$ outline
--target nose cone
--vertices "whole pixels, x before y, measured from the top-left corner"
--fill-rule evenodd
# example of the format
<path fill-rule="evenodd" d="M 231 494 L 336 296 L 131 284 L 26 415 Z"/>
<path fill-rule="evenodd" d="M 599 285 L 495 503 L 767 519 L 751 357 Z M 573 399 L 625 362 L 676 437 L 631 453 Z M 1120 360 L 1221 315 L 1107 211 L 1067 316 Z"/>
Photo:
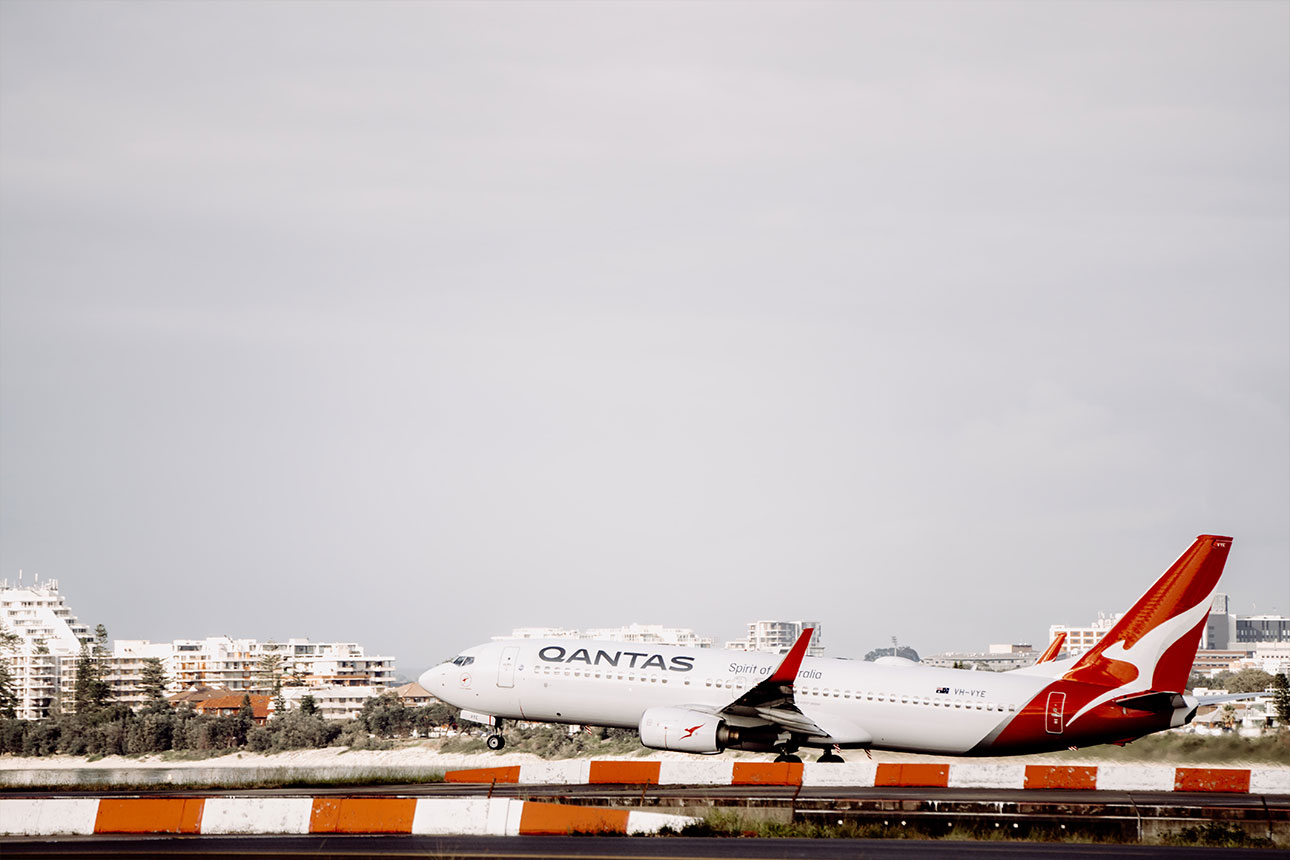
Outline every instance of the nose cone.
<path fill-rule="evenodd" d="M 425 671 L 419 678 L 419 684 L 430 693 L 438 698 L 443 699 L 448 688 L 449 670 L 453 668 L 452 663 L 443 663 Z"/>

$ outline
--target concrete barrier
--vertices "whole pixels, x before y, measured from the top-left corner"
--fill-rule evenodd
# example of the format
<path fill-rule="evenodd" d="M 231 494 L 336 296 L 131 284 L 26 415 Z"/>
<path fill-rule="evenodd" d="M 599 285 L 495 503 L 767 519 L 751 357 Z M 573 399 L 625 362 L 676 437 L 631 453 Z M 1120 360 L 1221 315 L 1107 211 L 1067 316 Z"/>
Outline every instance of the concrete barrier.
<path fill-rule="evenodd" d="M 1007 789 L 1219 792 L 1290 794 L 1290 770 L 1271 768 L 1184 768 L 1162 765 L 1027 765 L 995 762 L 821 763 L 777 763 L 704 758 L 695 760 L 558 762 L 446 772 L 448 782 L 546 784 L 715 785 L 747 785 L 988 788 Z"/>
<path fill-rule="evenodd" d="M 0 798 L 0 835 L 47 835 L 51 834 L 90 835 L 94 834 L 99 802 L 98 798 L 46 798 L 34 799 L 18 798 L 8 799 Z"/>
<path fill-rule="evenodd" d="M 215 797 L 206 799 L 201 825 L 202 834 L 306 834 L 310 832 L 313 803 L 311 798 L 281 797 L 256 798 L 254 803 L 250 803 L 247 798 L 233 797 Z"/>
<path fill-rule="evenodd" d="M 250 797 L 184 798 L 0 798 L 0 835 L 21 836 L 87 835 L 113 833 L 150 833 L 286 835 L 310 833 L 456 835 L 531 835 L 581 833 L 653 833 L 664 827 L 681 828 L 697 819 L 680 815 L 530 801 L 508 798 L 327 797 L 312 798 Z"/>

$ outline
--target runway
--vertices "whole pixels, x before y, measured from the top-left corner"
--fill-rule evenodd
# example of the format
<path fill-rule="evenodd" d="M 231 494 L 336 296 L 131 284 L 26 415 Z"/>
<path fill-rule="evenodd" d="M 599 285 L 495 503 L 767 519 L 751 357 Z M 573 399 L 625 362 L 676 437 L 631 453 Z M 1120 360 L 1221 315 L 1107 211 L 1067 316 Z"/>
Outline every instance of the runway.
<path fill-rule="evenodd" d="M 359 858 L 446 858 L 491 860 L 549 858 L 553 860 L 741 860 L 862 858 L 866 860 L 911 860 L 924 857 L 1015 860 L 1022 857 L 1043 860 L 1102 860 L 1109 855 L 1144 860 L 1189 860 L 1193 858 L 1269 858 L 1267 850 L 1064 843 L 941 841 L 888 839 L 713 839 L 709 838 L 501 837 L 331 836 L 263 837 L 130 837 L 6 840 L 3 844 L 5 858 L 79 857 L 130 860 L 162 856 L 201 860 L 224 858 L 304 858 L 352 860 Z"/>

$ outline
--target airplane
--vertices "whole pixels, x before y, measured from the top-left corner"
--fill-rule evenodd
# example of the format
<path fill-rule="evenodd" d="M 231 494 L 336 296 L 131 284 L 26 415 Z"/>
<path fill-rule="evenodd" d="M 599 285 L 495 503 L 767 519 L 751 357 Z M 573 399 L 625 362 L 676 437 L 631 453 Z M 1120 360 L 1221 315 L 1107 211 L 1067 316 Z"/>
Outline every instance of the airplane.
<path fill-rule="evenodd" d="M 1202 534 L 1090 650 L 1074 658 L 1054 659 L 1062 645 L 1057 641 L 1035 665 L 998 673 L 927 666 L 901 657 L 885 656 L 872 662 L 804 656 L 813 630 L 806 628 L 786 655 L 589 640 L 502 640 L 471 647 L 420 676 L 422 687 L 461 710 L 462 719 L 490 726 L 488 748 L 503 749 L 505 720 L 635 728 L 647 748 L 711 755 L 730 749 L 777 753 L 776 761 L 800 762 L 800 749 L 821 748 L 820 762 L 841 762 L 841 750 L 887 750 L 958 756 L 1016 755 L 1129 741 L 1191 722 L 1199 705 L 1237 697 L 1197 698 L 1184 692 L 1214 594 L 1233 538 Z"/>

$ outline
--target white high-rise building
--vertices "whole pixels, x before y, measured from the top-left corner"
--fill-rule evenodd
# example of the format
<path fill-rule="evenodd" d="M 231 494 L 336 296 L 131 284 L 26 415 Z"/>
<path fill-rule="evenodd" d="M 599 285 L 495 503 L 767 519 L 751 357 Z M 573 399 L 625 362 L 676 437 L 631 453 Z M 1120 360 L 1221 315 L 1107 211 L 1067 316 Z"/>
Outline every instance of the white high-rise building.
<path fill-rule="evenodd" d="M 710 637 L 699 636 L 690 628 L 676 628 L 645 624 L 633 623 L 624 627 L 578 629 L 541 627 L 515 628 L 507 636 L 494 636 L 493 640 L 514 639 L 582 639 L 661 644 L 705 648 L 712 647 L 714 640 Z"/>
<path fill-rule="evenodd" d="M 1077 657 L 1090 650 L 1126 613 L 1117 613 L 1110 617 L 1102 616 L 1090 625 L 1085 627 L 1075 627 L 1064 625 L 1051 625 L 1049 629 L 1049 644 L 1060 633 L 1066 633 L 1066 638 L 1063 644 L 1062 653 L 1064 657 Z"/>
<path fill-rule="evenodd" d="M 145 658 L 161 658 L 171 692 L 201 686 L 217 687 L 236 692 L 267 692 L 270 688 L 263 669 L 267 656 L 276 655 L 280 658 L 280 676 L 295 685 L 311 688 L 342 686 L 389 686 L 395 679 L 395 660 L 391 657 L 367 655 L 361 644 L 342 642 L 312 642 L 307 639 L 291 639 L 281 642 L 223 637 L 209 637 L 205 639 L 178 639 L 157 644 L 146 640 L 117 640 L 108 663 L 107 679 L 113 688 L 114 699 L 134 705 L 142 703 L 141 676 Z"/>
<path fill-rule="evenodd" d="M 732 650 L 755 651 L 781 654 L 788 651 L 806 628 L 815 628 L 807 650 L 807 656 L 818 657 L 824 654 L 821 625 L 814 621 L 791 621 L 763 620 L 749 623 L 747 627 L 748 633 L 745 639 L 727 642 L 725 647 Z"/>
<path fill-rule="evenodd" d="M 16 713 L 19 718 L 33 720 L 45 717 L 73 687 L 76 661 L 83 647 L 93 642 L 93 633 L 72 614 L 58 588 L 58 581 L 52 579 L 40 584 L 34 577 L 31 585 L 23 586 L 21 573 L 17 587 L 11 586 L 8 580 L 0 581 L 0 627 L 20 637 L 18 644 L 0 654 L 9 666 L 18 700 Z"/>

